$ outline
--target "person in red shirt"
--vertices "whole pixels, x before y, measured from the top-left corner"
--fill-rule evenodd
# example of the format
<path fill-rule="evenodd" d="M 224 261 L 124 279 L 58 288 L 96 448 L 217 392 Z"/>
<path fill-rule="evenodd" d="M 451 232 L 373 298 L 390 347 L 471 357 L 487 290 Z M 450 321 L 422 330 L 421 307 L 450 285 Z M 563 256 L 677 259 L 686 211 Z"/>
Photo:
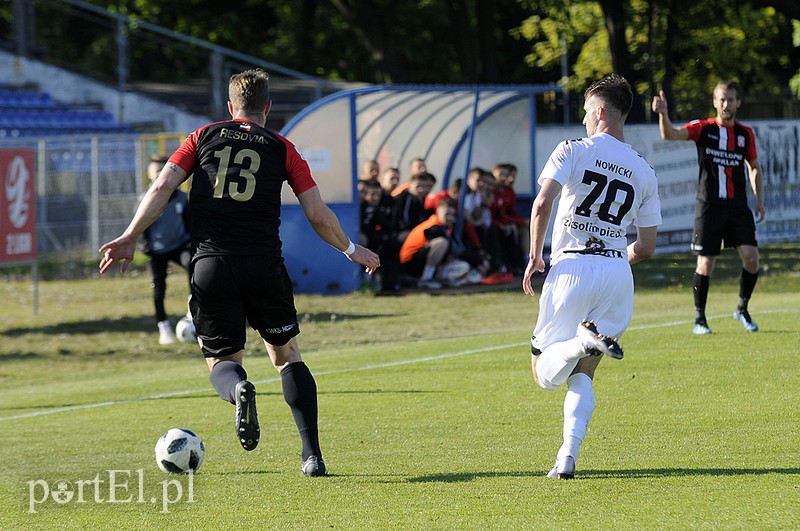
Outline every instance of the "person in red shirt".
<path fill-rule="evenodd" d="M 529 225 L 529 220 L 518 215 L 517 208 L 516 194 L 513 187 L 517 172 L 516 166 L 509 163 L 500 163 L 493 166 L 492 173 L 496 180 L 496 187 L 491 206 L 492 223 L 498 230 L 500 236 L 505 257 L 504 262 L 508 269 L 521 273 L 525 266 L 525 256 L 528 250 L 530 238 L 528 229 Z"/>
<path fill-rule="evenodd" d="M 302 442 L 301 469 L 305 476 L 323 476 L 328 474 L 319 445 L 316 382 L 303 361 L 296 337 L 299 333 L 292 283 L 284 264 L 279 233 L 281 192 L 285 181 L 297 197 L 306 218 L 320 238 L 372 274 L 381 265 L 377 254 L 350 241 L 334 212 L 324 203 L 306 160 L 289 140 L 265 127 L 271 105 L 267 73 L 257 68 L 230 76 L 228 109 L 233 119 L 207 124 L 191 134 L 171 157 L 145 195 L 132 220 L 121 236 L 101 246 L 100 274 L 119 261 L 123 273 L 133 260 L 137 238 L 160 216 L 172 192 L 193 174 L 189 200 L 192 249 L 190 310 L 200 346 L 211 372 L 210 381 L 221 398 L 235 405 L 235 434 L 242 447 L 249 452 L 259 443 L 260 431 L 256 410 L 256 392 L 243 366 L 247 324 L 260 333 L 273 366 L 280 374 L 284 399 L 292 412 Z"/>
<path fill-rule="evenodd" d="M 663 89 L 653 100 L 651 109 L 659 115 L 659 129 L 664 140 L 693 140 L 697 146 L 699 170 L 694 232 L 691 248 L 697 259 L 693 282 L 695 321 L 693 333 L 699 335 L 713 333 L 708 325 L 705 312 L 710 280 L 716 258 L 721 252 L 722 245 L 736 248 L 742 263 L 738 305 L 732 316 L 749 332 L 757 331 L 758 327 L 749 314 L 748 305 L 758 278 L 759 256 L 755 223 L 765 219 L 763 172 L 757 157 L 756 142 L 752 129 L 735 120 L 736 113 L 741 104 L 742 88 L 737 81 L 728 80 L 718 82 L 713 91 L 713 104 L 717 113 L 716 118 L 692 121 L 678 128 L 674 127 L 669 117 L 667 103 Z M 750 210 L 747 200 L 748 183 L 754 194 L 754 212 Z"/>

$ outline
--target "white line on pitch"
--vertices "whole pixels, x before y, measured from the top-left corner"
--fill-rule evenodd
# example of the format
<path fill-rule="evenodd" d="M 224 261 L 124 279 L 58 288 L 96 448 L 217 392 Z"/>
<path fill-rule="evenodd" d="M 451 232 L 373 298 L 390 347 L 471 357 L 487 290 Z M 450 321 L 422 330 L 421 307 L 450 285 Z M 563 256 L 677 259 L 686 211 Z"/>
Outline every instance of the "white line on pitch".
<path fill-rule="evenodd" d="M 322 371 L 314 371 L 315 376 L 320 376 L 384 368 L 439 360 L 524 346 L 529 343 L 525 342 L 491 346 L 482 348 L 464 350 L 432 356 L 347 368 Z M 19 414 L 6 417 L 0 417 L 0 422 L 79 410 L 174 397 L 194 394 L 208 391 L 208 388 L 178 391 L 143 397 L 134 398 L 60 407 L 51 409 Z M 628 331 L 649 329 L 691 324 L 694 320 L 683 320 L 628 327 Z M 280 380 L 280 376 L 271 378 L 253 381 L 256 384 L 272 383 Z M 800 310 L 787 309 L 783 310 L 770 310 L 759 312 L 757 314 L 795 312 Z M 710 316 L 710 320 L 728 316 L 729 314 Z"/>

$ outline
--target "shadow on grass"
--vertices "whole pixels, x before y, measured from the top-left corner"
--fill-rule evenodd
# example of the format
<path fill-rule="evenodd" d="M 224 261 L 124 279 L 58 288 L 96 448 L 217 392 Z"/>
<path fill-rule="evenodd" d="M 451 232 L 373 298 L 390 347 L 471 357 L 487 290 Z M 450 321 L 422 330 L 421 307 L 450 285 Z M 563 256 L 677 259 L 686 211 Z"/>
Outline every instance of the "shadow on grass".
<path fill-rule="evenodd" d="M 580 471 L 576 477 L 609 478 L 637 478 L 664 477 L 723 476 L 755 476 L 769 474 L 776 474 L 795 475 L 800 474 L 800 468 L 780 468 L 770 469 L 764 468 L 760 469 L 754 468 L 662 468 L 658 469 L 622 470 L 596 470 Z"/>
<path fill-rule="evenodd" d="M 318 312 L 314 313 L 306 312 L 298 312 L 298 322 L 302 325 L 303 323 L 316 322 L 320 323 L 353 320 L 362 320 L 380 318 L 402 317 L 404 314 L 351 314 L 335 312 Z"/>
<path fill-rule="evenodd" d="M 375 394 L 420 394 L 439 393 L 443 393 L 446 391 L 422 390 L 404 390 L 382 389 L 373 389 L 369 390 L 355 390 L 333 391 L 318 391 L 318 395 L 340 395 L 355 394 L 360 395 L 364 394 L 368 395 Z"/>
<path fill-rule="evenodd" d="M 22 406 L 0 407 L 0 412 L 10 413 L 27 411 L 28 410 L 34 411 L 35 415 L 45 415 L 57 412 L 75 409 L 75 410 L 86 409 L 138 402 L 170 400 L 203 399 L 215 399 L 220 400 L 218 395 L 214 392 L 200 391 L 193 391 L 175 395 L 142 397 L 84 403 L 40 404 L 32 406 Z M 283 396 L 281 392 L 260 392 L 258 396 Z"/>
<path fill-rule="evenodd" d="M 20 337 L 32 334 L 64 335 L 89 335 L 113 332 L 118 333 L 140 332 L 149 333 L 156 333 L 154 317 L 150 315 L 144 316 L 127 316 L 115 319 L 83 320 L 36 327 L 24 327 L 10 328 L 4 331 L 0 331 L 0 336 Z M 312 322 L 333 322 L 351 320 L 361 320 L 388 317 L 398 317 L 393 314 L 355 314 L 323 312 L 310 314 L 298 314 L 298 320 L 300 324 Z M 173 323 L 177 321 L 177 317 L 171 317 Z"/>
<path fill-rule="evenodd" d="M 595 470 L 579 471 L 574 479 L 602 479 L 606 478 L 625 479 L 657 478 L 661 477 L 730 476 L 754 476 L 770 474 L 800 475 L 800 468 L 751 469 L 735 468 L 726 469 L 716 468 L 661 468 L 659 469 L 620 470 Z M 482 478 L 507 477 L 546 477 L 547 470 L 532 472 L 487 472 L 438 474 L 407 478 L 408 483 L 416 483 L 439 482 L 444 483 L 467 482 Z"/>
<path fill-rule="evenodd" d="M 14 351 L 16 352 L 0 353 L 0 360 L 5 361 L 28 361 L 43 358 L 44 356 L 39 353 L 28 352 L 24 352 Z"/>
<path fill-rule="evenodd" d="M 0 335 L 12 337 L 19 337 L 32 334 L 65 335 L 79 335 L 96 334 L 112 332 L 140 332 L 151 333 L 156 329 L 153 316 L 127 316 L 116 319 L 107 319 L 74 321 L 36 327 L 24 327 L 10 328 L 0 333 Z"/>

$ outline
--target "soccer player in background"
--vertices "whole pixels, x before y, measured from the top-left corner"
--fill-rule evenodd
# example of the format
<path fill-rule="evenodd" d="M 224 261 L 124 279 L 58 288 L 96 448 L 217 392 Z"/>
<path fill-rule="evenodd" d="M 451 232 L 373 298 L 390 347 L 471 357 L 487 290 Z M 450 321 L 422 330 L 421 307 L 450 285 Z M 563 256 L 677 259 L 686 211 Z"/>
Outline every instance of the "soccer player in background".
<path fill-rule="evenodd" d="M 188 272 L 191 258 L 190 249 L 188 194 L 177 188 L 169 198 L 167 205 L 159 218 L 143 232 L 139 242 L 139 249 L 150 258 L 155 316 L 159 333 L 159 344 L 174 344 L 176 337 L 166 312 L 165 301 L 168 267 L 170 262 L 174 262 Z M 151 157 L 147 167 L 147 175 L 150 182 L 154 182 L 169 158 L 165 155 L 158 154 Z M 141 201 L 146 194 L 142 194 Z"/>
<path fill-rule="evenodd" d="M 302 473 L 310 477 L 328 474 L 319 444 L 316 382 L 302 359 L 296 337 L 299 331 L 291 281 L 284 264 L 279 236 L 281 187 L 288 182 L 307 219 L 320 238 L 371 274 L 380 266 L 378 255 L 350 241 L 332 210 L 323 201 L 306 161 L 291 142 L 264 126 L 271 106 L 267 73 L 257 68 L 230 77 L 228 109 L 233 119 L 207 125 L 192 133 L 173 155 L 150 189 L 123 235 L 101 246 L 100 273 L 104 273 L 117 261 L 125 272 L 133 257 L 137 238 L 161 213 L 173 191 L 193 173 L 190 195 L 192 249 L 190 308 L 199 343 L 211 373 L 209 379 L 221 398 L 236 405 L 235 422 L 237 438 L 246 451 L 253 450 L 259 442 L 260 429 L 257 417 L 255 385 L 248 381 L 243 362 L 247 323 L 260 333 L 275 369 L 280 373 L 284 398 L 291 410 L 302 441 Z"/>
<path fill-rule="evenodd" d="M 568 479 L 574 477 L 576 460 L 595 406 L 592 378 L 603 355 L 621 360 L 623 352 L 616 339 L 624 333 L 632 317 L 634 286 L 630 265 L 649 258 L 655 251 L 657 227 L 661 222 L 660 203 L 655 172 L 642 157 L 624 142 L 623 126 L 633 100 L 630 84 L 621 76 L 610 74 L 590 85 L 584 95 L 586 138 L 565 141 L 557 145 L 538 178 L 540 190 L 532 205 L 530 258 L 523 277 L 523 291 L 534 296 L 531 280 L 533 273 L 545 271 L 543 249 L 555 199 L 560 197 L 555 215 L 550 257 L 551 268 L 543 284 L 537 320 L 531 341 L 533 377 L 538 385 L 547 390 L 556 389 L 566 382 L 568 387 L 563 406 L 563 443 L 557 453 L 554 467 L 547 475 L 552 478 Z M 637 239 L 628 245 L 625 232 L 632 222 L 636 227 Z"/>
<path fill-rule="evenodd" d="M 759 256 L 755 224 L 765 219 L 763 172 L 757 158 L 756 143 L 752 129 L 735 120 L 736 113 L 741 104 L 742 89 L 737 81 L 719 81 L 713 92 L 713 104 L 717 113 L 716 118 L 692 121 L 678 128 L 673 126 L 668 114 L 668 105 L 663 91 L 653 99 L 652 110 L 659 114 L 659 127 L 662 138 L 666 140 L 691 140 L 696 143 L 699 163 L 699 175 L 693 237 L 691 248 L 698 260 L 693 278 L 693 289 L 695 308 L 695 324 L 692 332 L 699 335 L 713 333 L 708 325 L 705 313 L 710 279 L 714 268 L 716 256 L 720 254 L 723 241 L 726 247 L 736 247 L 742 263 L 738 305 L 732 316 L 748 331 L 754 332 L 759 329 L 748 312 L 748 304 L 758 278 Z M 755 219 L 747 203 L 747 182 L 755 195 Z"/>

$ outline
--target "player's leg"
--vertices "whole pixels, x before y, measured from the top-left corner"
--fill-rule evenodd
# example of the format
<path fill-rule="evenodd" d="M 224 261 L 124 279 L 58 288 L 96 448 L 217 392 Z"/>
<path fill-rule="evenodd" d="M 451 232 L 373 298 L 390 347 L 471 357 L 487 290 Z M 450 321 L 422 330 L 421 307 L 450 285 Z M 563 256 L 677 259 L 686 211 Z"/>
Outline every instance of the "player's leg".
<path fill-rule="evenodd" d="M 197 260 L 193 267 L 191 287 L 192 292 L 189 303 L 199 343 L 210 370 L 210 382 L 221 398 L 235 405 L 235 431 L 237 439 L 246 451 L 255 450 L 260 438 L 260 428 L 257 416 L 255 386 L 247 380 L 247 373 L 243 366 L 244 345 L 246 341 L 245 312 L 233 281 L 234 275 L 230 257 L 207 257 Z"/>
<path fill-rule="evenodd" d="M 733 317 L 740 322 L 747 331 L 754 332 L 759 330 L 758 325 L 754 322 L 749 313 L 748 305 L 758 279 L 759 259 L 759 254 L 757 246 L 747 245 L 739 245 L 737 249 L 741 258 L 743 267 L 741 272 L 739 290 L 739 298 L 736 310 L 734 312 Z"/>
<path fill-rule="evenodd" d="M 581 360 L 567 380 L 568 389 L 563 403 L 563 442 L 557 454 L 555 465 L 547 477 L 556 477 L 560 479 L 571 479 L 574 475 L 576 462 L 579 455 L 580 447 L 585 437 L 595 405 L 595 397 L 592 383 L 595 370 L 602 357 L 589 357 Z"/>
<path fill-rule="evenodd" d="M 169 259 L 187 272 L 187 283 L 190 293 L 191 291 L 191 257 L 190 240 L 181 245 L 181 246 L 169 253 Z M 187 310 L 186 316 L 192 319 L 191 312 Z"/>
<path fill-rule="evenodd" d="M 711 275 L 715 264 L 715 258 L 721 253 L 722 237 L 722 231 L 726 221 L 725 212 L 702 203 L 697 204 L 692 250 L 697 256 L 697 262 L 693 280 L 693 296 L 695 311 L 695 324 L 692 332 L 697 335 L 713 333 L 707 324 L 706 307 Z"/>
<path fill-rule="evenodd" d="M 617 358 L 622 358 L 622 351 L 612 338 L 600 334 L 594 324 L 585 320 L 590 313 L 596 282 L 602 280 L 604 274 L 595 279 L 590 268 L 585 267 L 581 264 L 592 259 L 564 260 L 552 267 L 542 287 L 539 314 L 532 339 L 532 368 L 537 384 L 546 389 L 555 389 L 565 382 L 580 360 L 589 356 L 604 354 Z"/>
<path fill-rule="evenodd" d="M 708 256 L 698 255 L 696 269 L 693 278 L 693 296 L 695 311 L 695 325 L 693 329 L 693 333 L 699 335 L 712 333 L 707 323 L 706 312 L 706 308 L 711 276 L 715 262 L 715 256 Z"/>
<path fill-rule="evenodd" d="M 166 281 L 169 258 L 165 255 L 153 254 L 150 258 L 150 266 L 152 277 L 153 300 L 154 304 L 156 321 L 159 331 L 159 344 L 173 344 L 176 340 L 171 324 L 168 319 L 165 308 Z"/>
<path fill-rule="evenodd" d="M 312 374 L 302 359 L 296 338 L 300 331 L 294 301 L 292 284 L 281 258 L 254 258 L 242 262 L 241 277 L 249 288 L 246 298 L 247 318 L 251 326 L 259 332 L 275 369 L 280 373 L 284 398 L 292 413 L 302 442 L 302 471 L 305 475 L 316 476 L 326 475 L 327 471 L 320 449 L 318 431 L 317 387 Z"/>
<path fill-rule="evenodd" d="M 566 381 L 568 389 L 564 399 L 563 412 L 563 442 L 557 454 L 555 466 L 547 476 L 565 479 L 573 478 L 581 444 L 585 437 L 595 405 L 594 392 L 592 382 L 595 371 L 601 359 L 599 356 L 588 356 L 580 359 Z M 601 269 L 594 271 L 597 277 L 590 294 L 586 296 L 592 301 L 588 316 L 596 322 L 597 327 L 610 334 L 620 336 L 625 332 L 632 316 L 634 289 L 631 269 L 626 261 L 615 260 L 601 263 Z"/>
<path fill-rule="evenodd" d="M 726 245 L 736 247 L 742 263 L 742 269 L 740 279 L 738 305 L 732 316 L 740 322 L 747 331 L 752 332 L 758 331 L 758 327 L 749 314 L 748 305 L 758 279 L 759 267 L 759 255 L 754 218 L 748 207 L 740 207 L 732 217 L 729 230 L 725 237 Z"/>
<path fill-rule="evenodd" d="M 301 454 L 303 474 L 311 476 L 319 476 L 328 474 L 323 459 L 319 441 L 317 388 L 314 377 L 302 359 L 296 337 L 293 338 L 283 345 L 275 345 L 264 341 L 272 362 L 276 369 L 280 373 L 284 398 L 292 413 L 301 439 L 302 447 Z"/>
<path fill-rule="evenodd" d="M 257 447 L 260 437 L 260 428 L 257 415 L 255 386 L 247 380 L 247 373 L 242 364 L 244 351 L 242 350 L 234 354 L 220 358 L 210 357 L 205 358 L 210 370 L 210 381 L 220 397 L 236 406 L 236 412 L 235 429 L 237 438 L 244 449 L 250 451 Z"/>
<path fill-rule="evenodd" d="M 438 237 L 430 240 L 426 246 L 425 263 L 418 283 L 420 287 L 438 288 L 442 286 L 438 281 L 434 280 L 435 275 L 438 268 L 444 260 L 449 249 L 449 242 L 447 238 L 443 237 Z"/>

